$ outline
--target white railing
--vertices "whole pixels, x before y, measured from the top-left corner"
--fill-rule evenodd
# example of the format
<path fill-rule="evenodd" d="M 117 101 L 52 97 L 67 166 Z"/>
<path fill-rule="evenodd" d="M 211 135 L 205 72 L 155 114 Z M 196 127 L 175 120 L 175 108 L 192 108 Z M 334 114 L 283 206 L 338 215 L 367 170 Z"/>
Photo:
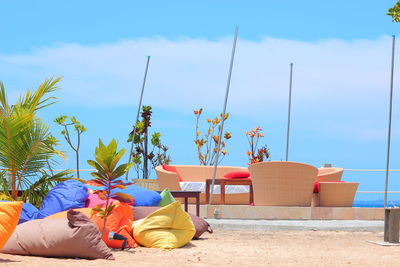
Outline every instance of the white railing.
<path fill-rule="evenodd" d="M 344 169 L 345 172 L 386 172 L 386 170 L 382 169 Z M 366 194 L 382 194 L 386 192 L 384 191 L 357 191 L 357 193 Z M 96 171 L 95 169 L 80 169 L 81 172 L 91 172 Z M 400 191 L 388 191 L 388 194 L 400 194 Z M 400 172 L 400 169 L 391 169 L 390 172 Z M 53 169 L 53 171 L 63 171 L 66 169 Z M 77 170 L 71 169 L 70 170 L 74 172 Z M 49 171 L 48 169 L 44 169 L 44 170 Z"/>
<path fill-rule="evenodd" d="M 386 172 L 386 170 L 384 169 L 344 169 L 345 172 Z M 384 191 L 357 191 L 357 193 L 375 194 L 383 194 L 386 192 Z M 399 194 L 400 192 L 400 191 L 389 191 L 386 193 L 391 194 Z M 388 171 L 391 172 L 400 172 L 400 169 L 392 169 Z"/>

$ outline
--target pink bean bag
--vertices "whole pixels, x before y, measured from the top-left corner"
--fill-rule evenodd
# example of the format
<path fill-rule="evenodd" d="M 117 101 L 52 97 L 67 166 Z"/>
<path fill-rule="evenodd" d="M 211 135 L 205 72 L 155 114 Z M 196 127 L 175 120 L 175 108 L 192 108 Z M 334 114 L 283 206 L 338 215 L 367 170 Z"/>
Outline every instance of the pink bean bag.
<path fill-rule="evenodd" d="M 91 208 L 96 206 L 99 205 L 102 207 L 104 207 L 106 203 L 106 200 L 103 200 L 99 198 L 98 194 L 89 194 L 89 196 L 86 201 L 85 206 L 85 208 Z M 114 199 L 110 199 L 111 202 L 115 201 Z"/>

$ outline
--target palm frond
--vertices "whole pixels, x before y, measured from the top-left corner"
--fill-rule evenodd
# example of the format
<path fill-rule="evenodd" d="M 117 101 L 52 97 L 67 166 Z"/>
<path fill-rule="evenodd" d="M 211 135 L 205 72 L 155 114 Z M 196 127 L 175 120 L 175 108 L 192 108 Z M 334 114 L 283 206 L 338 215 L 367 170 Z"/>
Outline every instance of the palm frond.
<path fill-rule="evenodd" d="M 22 95 L 16 105 L 16 109 L 25 109 L 32 113 L 43 108 L 53 104 L 57 101 L 49 102 L 56 99 L 55 97 L 51 97 L 43 98 L 47 94 L 53 92 L 59 89 L 57 83 L 61 80 L 62 76 L 57 78 L 53 78 L 47 79 L 39 86 L 37 90 L 33 92 L 28 90 L 23 96 Z"/>
<path fill-rule="evenodd" d="M 40 170 L 46 167 L 49 161 L 56 156 L 63 156 L 63 153 L 55 149 L 57 143 L 54 137 L 50 133 L 48 125 L 35 116 L 35 112 L 54 103 L 54 97 L 48 97 L 45 95 L 58 89 L 57 84 L 61 78 L 53 78 L 45 80 L 36 91 L 28 91 L 22 95 L 15 105 L 10 106 L 8 102 L 3 84 L 0 84 L 0 167 L 12 175 L 10 183 L 14 198 L 16 198 L 16 192 L 21 189 L 22 185 L 26 186 L 33 179 L 40 175 Z"/>

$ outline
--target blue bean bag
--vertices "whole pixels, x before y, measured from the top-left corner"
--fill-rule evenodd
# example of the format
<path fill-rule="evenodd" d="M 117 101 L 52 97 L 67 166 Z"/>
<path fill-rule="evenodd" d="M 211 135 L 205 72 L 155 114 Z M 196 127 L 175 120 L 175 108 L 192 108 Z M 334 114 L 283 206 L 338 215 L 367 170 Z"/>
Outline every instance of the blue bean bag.
<path fill-rule="evenodd" d="M 32 220 L 37 219 L 37 218 L 39 215 L 39 211 L 36 207 L 29 203 L 24 203 L 22 207 L 22 210 L 20 214 L 20 218 L 18 224 L 19 224 Z"/>
<path fill-rule="evenodd" d="M 23 203 L 22 209 L 20 215 L 20 217 L 18 223 L 19 224 L 23 223 L 27 221 L 33 220 L 37 218 L 39 214 L 39 210 L 36 207 L 29 203 Z M 8 201 L 0 201 L 1 202 L 10 202 Z"/>
<path fill-rule="evenodd" d="M 149 190 L 135 185 L 131 185 L 126 187 L 126 189 L 113 189 L 112 192 L 113 193 L 119 192 L 131 195 L 134 199 L 134 206 L 158 206 L 159 202 L 160 202 L 161 198 L 160 194 L 155 191 Z"/>
<path fill-rule="evenodd" d="M 52 188 L 43 201 L 40 210 L 40 212 L 37 218 L 40 219 L 59 212 L 71 209 L 81 208 L 85 208 L 85 202 L 88 197 L 87 188 L 84 184 L 78 181 L 74 180 L 68 180 L 63 182 Z"/>

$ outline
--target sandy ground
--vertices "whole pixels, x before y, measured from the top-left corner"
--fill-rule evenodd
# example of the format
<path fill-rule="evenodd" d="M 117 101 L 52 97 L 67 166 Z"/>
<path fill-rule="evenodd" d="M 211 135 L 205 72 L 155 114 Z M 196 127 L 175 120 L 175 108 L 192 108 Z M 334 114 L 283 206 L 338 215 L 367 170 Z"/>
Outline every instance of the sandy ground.
<path fill-rule="evenodd" d="M 115 261 L 97 260 L 59 259 L 0 254 L 0 266 L 142 266 L 232 266 L 345 266 L 349 265 L 356 266 L 400 266 L 400 246 L 381 246 L 373 244 L 366 241 L 383 241 L 383 232 L 340 232 L 302 231 L 280 232 L 252 231 L 216 231 L 212 234 L 204 234 L 202 239 L 193 241 L 183 248 L 167 251 L 157 249 L 139 248 L 128 251 L 114 251 Z"/>

